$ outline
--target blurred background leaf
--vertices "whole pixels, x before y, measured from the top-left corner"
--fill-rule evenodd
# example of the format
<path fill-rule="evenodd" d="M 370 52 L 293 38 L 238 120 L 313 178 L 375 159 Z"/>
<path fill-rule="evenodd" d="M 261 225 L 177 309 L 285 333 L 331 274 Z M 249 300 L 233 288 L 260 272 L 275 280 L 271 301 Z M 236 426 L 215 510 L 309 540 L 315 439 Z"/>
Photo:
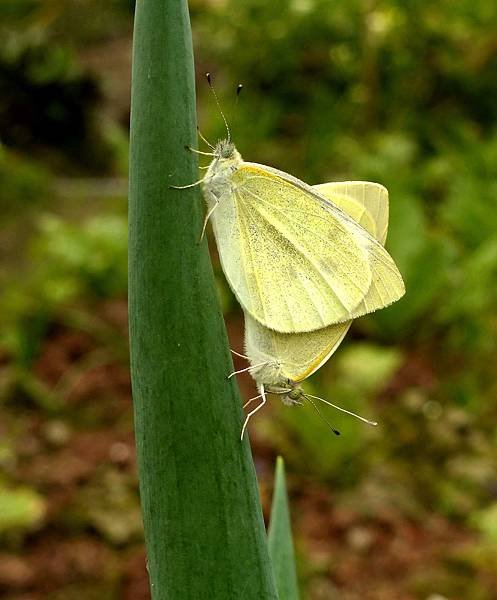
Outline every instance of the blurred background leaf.
<path fill-rule="evenodd" d="M 2 487 L 0 490 L 0 535 L 3 533 L 12 529 L 29 529 L 40 522 L 45 511 L 44 499 L 35 492 L 27 488 L 8 489 Z"/>

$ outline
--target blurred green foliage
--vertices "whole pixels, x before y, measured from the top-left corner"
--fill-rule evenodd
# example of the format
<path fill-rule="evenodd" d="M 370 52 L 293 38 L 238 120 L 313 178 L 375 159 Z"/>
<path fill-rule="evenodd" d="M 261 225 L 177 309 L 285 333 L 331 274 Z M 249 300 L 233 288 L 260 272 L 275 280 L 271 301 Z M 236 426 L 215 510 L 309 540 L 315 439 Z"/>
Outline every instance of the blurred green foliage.
<path fill-rule="evenodd" d="M 35 269 L 29 269 L 30 275 L 26 278 L 11 282 L 0 299 L 0 344 L 24 366 L 28 366 L 35 357 L 48 326 L 62 308 L 84 299 L 89 307 L 100 299 L 125 296 L 127 286 L 127 217 L 114 214 L 102 214 L 87 219 L 77 224 L 66 221 L 53 215 L 45 215 L 40 218 L 39 233 L 32 241 L 30 253 Z"/>
<path fill-rule="evenodd" d="M 43 498 L 38 494 L 32 490 L 25 488 L 10 489 L 4 486 L 0 482 L 0 536 L 6 531 L 18 529 L 20 530 L 33 528 L 40 523 L 45 512 L 45 504 Z"/>
<path fill-rule="evenodd" d="M 50 153 L 44 155 L 44 161 L 49 160 L 54 167 L 70 172 L 76 168 L 82 172 L 105 173 L 112 168 L 116 159 L 115 152 L 105 121 L 97 117 L 97 108 L 102 99 L 98 83 L 93 74 L 81 67 L 75 53 L 74 35 L 76 30 L 81 43 L 93 38 L 92 19 L 86 19 L 89 6 L 81 7 L 79 2 L 54 0 L 40 1 L 22 0 L 18 2 L 4 2 L 0 7 L 0 31 L 3 41 L 0 51 L 0 140 L 7 145 L 39 156 L 49 147 Z M 105 25 L 118 15 L 123 19 L 121 2 L 109 5 L 107 18 L 98 22 L 98 30 L 103 33 Z M 121 29 L 114 21 L 113 26 L 117 31 Z M 107 16 L 104 9 L 102 17 Z"/>
<path fill-rule="evenodd" d="M 26 158 L 8 150 L 0 143 L 0 180 L 2 184 L 0 188 L 0 205 L 2 209 L 0 215 L 0 224 L 12 218 L 16 218 L 21 208 L 25 211 L 40 205 L 40 200 L 46 199 L 49 194 L 52 179 L 49 171 L 39 163 Z"/>
<path fill-rule="evenodd" d="M 46 215 L 40 221 L 40 236 L 35 240 L 31 252 L 44 265 L 42 272 L 38 271 L 39 285 L 38 290 L 47 303 L 53 305 L 63 301 L 67 302 L 76 298 L 84 297 L 90 299 L 122 296 L 127 290 L 127 220 L 124 216 L 112 214 L 93 216 L 78 224 L 68 223 L 57 217 Z"/>
<path fill-rule="evenodd" d="M 356 484 L 363 471 L 367 448 L 372 439 L 377 439 L 376 432 L 352 418 L 327 411 L 319 402 L 315 402 L 320 410 L 324 411 L 334 427 L 339 420 L 340 444 L 330 430 L 328 425 L 316 412 L 310 404 L 282 412 L 281 417 L 286 426 L 277 435 L 288 459 L 295 465 L 322 480 L 330 480 L 339 476 L 342 484 L 348 486 Z M 373 418 L 368 407 L 368 399 L 373 399 L 390 379 L 402 362 L 402 355 L 398 350 L 365 343 L 357 343 L 346 347 L 337 354 L 333 362 L 333 379 L 326 384 L 322 380 L 319 389 L 312 388 L 312 394 L 322 394 L 323 398 L 364 416 Z"/>

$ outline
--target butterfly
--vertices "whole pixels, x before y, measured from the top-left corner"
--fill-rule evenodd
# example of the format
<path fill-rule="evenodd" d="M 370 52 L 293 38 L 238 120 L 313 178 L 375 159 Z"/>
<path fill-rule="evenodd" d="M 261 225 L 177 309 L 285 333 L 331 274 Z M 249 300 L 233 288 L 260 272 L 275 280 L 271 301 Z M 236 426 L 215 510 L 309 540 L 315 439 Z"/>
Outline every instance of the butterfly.
<path fill-rule="evenodd" d="M 352 321 L 332 325 L 312 332 L 294 333 L 280 333 L 263 326 L 245 311 L 245 357 L 249 360 L 250 366 L 240 371 L 248 370 L 255 380 L 259 394 L 245 405 L 261 398 L 261 403 L 247 415 L 242 431 L 242 437 L 250 417 L 265 404 L 267 392 L 278 395 L 286 405 L 296 405 L 307 399 L 318 410 L 312 400 L 317 399 L 370 424 L 375 423 L 316 396 L 305 393 L 299 384 L 319 369 L 334 353 L 346 335 Z M 320 192 L 359 223 L 383 245 L 386 240 L 389 208 L 387 189 L 378 184 L 367 182 L 336 182 L 315 186 Z M 333 431 L 338 432 L 330 425 Z"/>

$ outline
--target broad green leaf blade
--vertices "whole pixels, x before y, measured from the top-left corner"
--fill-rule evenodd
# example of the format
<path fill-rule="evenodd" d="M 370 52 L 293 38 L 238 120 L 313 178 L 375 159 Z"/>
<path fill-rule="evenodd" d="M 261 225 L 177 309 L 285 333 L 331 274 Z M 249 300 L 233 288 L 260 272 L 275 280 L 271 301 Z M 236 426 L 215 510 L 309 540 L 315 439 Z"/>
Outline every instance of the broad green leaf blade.
<path fill-rule="evenodd" d="M 285 471 L 283 458 L 279 456 L 276 462 L 275 482 L 268 536 L 269 550 L 275 575 L 278 593 L 280 600 L 298 600 L 299 596 L 293 543 L 285 477 Z"/>
<path fill-rule="evenodd" d="M 186 0 L 137 0 L 134 37 L 130 160 L 129 235 L 129 308 L 131 365 L 140 489 L 152 596 L 153 600 L 275 600 L 277 596 L 268 551 L 256 478 L 248 442 L 240 443 L 242 419 L 241 401 L 235 383 L 225 377 L 233 368 L 205 240 L 199 244 L 202 221 L 202 202 L 198 188 L 175 190 L 169 186 L 188 184 L 198 179 L 196 155 L 186 152 L 185 145 L 196 146 L 195 92 L 191 31 Z"/>

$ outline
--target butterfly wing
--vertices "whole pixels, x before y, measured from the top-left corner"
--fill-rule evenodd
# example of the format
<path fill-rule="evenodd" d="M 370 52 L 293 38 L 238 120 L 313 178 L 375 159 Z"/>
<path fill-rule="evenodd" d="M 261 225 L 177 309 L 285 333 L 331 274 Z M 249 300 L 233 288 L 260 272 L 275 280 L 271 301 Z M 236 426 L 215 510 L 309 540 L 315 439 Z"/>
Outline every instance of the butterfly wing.
<path fill-rule="evenodd" d="M 317 191 L 347 213 L 383 245 L 386 241 L 389 215 L 389 205 L 388 190 L 382 185 L 377 183 L 360 181 L 346 181 L 344 182 L 332 182 L 311 186 Z"/>
<path fill-rule="evenodd" d="M 320 368 L 336 350 L 345 336 L 352 322 L 341 323 L 311 332 L 285 334 L 271 330 L 263 326 L 245 312 L 245 351 L 250 360 L 251 365 L 267 364 L 252 372 L 256 382 L 268 385 L 280 384 L 282 379 L 288 379 L 294 382 L 302 381 Z"/>
<path fill-rule="evenodd" d="M 371 215 L 375 223 L 376 233 L 372 232 L 366 224 L 360 223 L 374 235 L 380 243 L 384 244 L 386 240 L 388 224 L 388 190 L 379 184 L 367 182 L 339 182 L 323 184 L 315 187 L 333 202 L 340 206 L 340 197 L 342 193 L 348 195 L 350 199 L 353 199 Z M 390 280 L 386 272 L 386 277 L 382 277 L 384 265 L 379 265 L 377 272 L 373 269 L 373 279 L 371 287 L 358 308 L 363 314 L 376 310 L 376 307 L 389 298 L 391 291 L 390 286 L 398 286 L 399 282 Z"/>
<path fill-rule="evenodd" d="M 245 312 L 245 348 L 251 364 L 259 364 L 267 361 L 268 365 L 254 374 L 259 383 L 276 384 L 283 378 L 296 382 L 304 380 L 321 367 L 334 353 L 344 338 L 353 321 L 336 324 L 311 332 L 287 334 L 276 332 L 264 327 Z M 339 182 L 313 186 L 363 226 L 383 244 L 386 238 L 388 223 L 388 192 L 382 185 L 368 182 Z"/>
<path fill-rule="evenodd" d="M 243 308 L 262 324 L 281 332 L 310 331 L 350 319 L 393 302 L 403 293 L 402 279 L 388 253 L 359 225 L 343 211 L 305 184 L 285 173 L 255 163 L 245 163 L 232 174 L 230 198 L 224 198 L 212 218 L 222 264 L 227 278 Z M 376 280 L 383 284 L 382 295 L 366 306 L 361 305 L 371 285 Z"/>

